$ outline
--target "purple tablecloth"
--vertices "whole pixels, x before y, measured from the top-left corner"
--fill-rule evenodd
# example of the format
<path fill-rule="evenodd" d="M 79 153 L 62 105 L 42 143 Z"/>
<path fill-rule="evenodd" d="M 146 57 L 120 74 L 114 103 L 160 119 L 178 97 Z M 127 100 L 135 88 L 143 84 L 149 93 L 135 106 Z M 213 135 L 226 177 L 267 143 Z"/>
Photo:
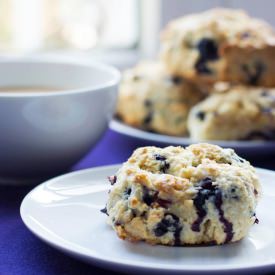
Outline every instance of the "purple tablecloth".
<path fill-rule="evenodd" d="M 118 273 L 107 271 L 81 262 L 63 254 L 47 245 L 34 236 L 24 225 L 20 217 L 19 210 L 20 204 L 25 195 L 33 188 L 33 186 L 17 187 L 0 186 L 0 275 L 28 275 L 37 274 L 41 275 L 64 274 L 68 275 L 73 274 L 118 274 Z M 126 160 L 127 158 L 136 147 L 150 145 L 145 142 L 123 136 L 112 131 L 108 130 L 103 138 L 93 150 L 80 162 L 73 169 L 82 169 L 97 166 L 120 163 Z M 256 166 L 271 168 L 275 169 L 274 156 L 262 159 L 250 159 Z"/>

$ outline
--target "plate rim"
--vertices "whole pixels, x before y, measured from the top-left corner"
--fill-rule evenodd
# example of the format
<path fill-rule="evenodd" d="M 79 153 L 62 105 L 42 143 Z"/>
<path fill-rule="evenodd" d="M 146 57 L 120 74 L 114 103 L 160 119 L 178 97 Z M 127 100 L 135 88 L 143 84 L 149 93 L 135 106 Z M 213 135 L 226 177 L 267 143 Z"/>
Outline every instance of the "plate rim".
<path fill-rule="evenodd" d="M 118 270 L 124 270 L 127 268 L 138 271 L 156 271 L 160 273 L 169 272 L 173 273 L 184 272 L 204 272 L 202 273 L 232 272 L 236 271 L 241 272 L 245 272 L 250 271 L 254 272 L 275 269 L 275 261 L 262 264 L 244 264 L 239 267 L 216 267 L 215 265 L 201 266 L 193 266 L 181 268 L 168 266 L 159 266 L 159 264 L 151 264 L 148 266 L 138 261 L 133 262 L 124 260 L 119 262 L 115 260 L 109 259 L 106 257 L 98 257 L 95 253 L 91 254 L 88 254 L 78 250 L 76 251 L 66 245 L 66 241 L 56 243 L 54 240 L 46 237 L 44 231 L 39 232 L 33 229 L 27 218 L 25 216 L 24 209 L 26 202 L 33 192 L 35 192 L 44 185 L 50 183 L 57 182 L 62 179 L 68 177 L 105 170 L 118 169 L 123 164 L 114 164 L 112 165 L 107 165 L 84 169 L 79 170 L 63 174 L 59 176 L 50 179 L 34 187 L 23 199 L 20 206 L 20 215 L 24 224 L 32 234 L 42 241 L 58 250 L 63 252 L 68 255 L 71 255 L 81 260 L 95 265 L 107 269 L 115 267 Z M 257 172 L 275 176 L 275 171 L 267 169 L 255 167 Z"/>
<path fill-rule="evenodd" d="M 224 147 L 231 147 L 241 149 L 247 149 L 251 148 L 255 149 L 275 146 L 275 141 L 250 141 L 234 140 L 230 141 L 222 140 L 193 140 L 188 137 L 183 137 L 171 136 L 157 133 L 153 133 L 128 125 L 117 119 L 113 118 L 109 123 L 109 127 L 113 130 L 121 134 L 140 139 L 144 140 L 148 140 L 161 143 L 175 145 L 190 145 L 194 143 L 198 143 L 205 142 L 215 144 Z"/>

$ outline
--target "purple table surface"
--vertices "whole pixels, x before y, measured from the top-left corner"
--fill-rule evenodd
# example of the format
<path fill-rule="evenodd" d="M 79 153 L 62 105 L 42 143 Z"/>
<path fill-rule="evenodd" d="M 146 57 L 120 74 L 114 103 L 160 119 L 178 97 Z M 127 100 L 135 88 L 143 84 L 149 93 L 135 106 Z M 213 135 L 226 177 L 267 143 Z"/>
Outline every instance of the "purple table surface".
<path fill-rule="evenodd" d="M 119 274 L 101 269 L 74 259 L 66 255 L 47 245 L 34 236 L 24 225 L 20 217 L 19 210 L 21 202 L 24 197 L 34 186 L 13 187 L 7 186 L 0 186 L 0 275 L 28 275 L 37 274 L 41 275 L 64 274 L 68 275 L 72 274 L 76 274 L 80 275 L 85 274 Z M 98 166 L 120 163 L 126 160 L 134 149 L 140 146 L 153 145 L 149 144 L 145 141 L 129 138 L 115 132 L 108 130 L 104 136 L 94 149 L 81 161 L 72 170 L 83 169 Z M 270 156 L 263 159 L 256 159 L 250 160 L 254 165 L 271 169 L 275 169 L 274 156 Z"/>

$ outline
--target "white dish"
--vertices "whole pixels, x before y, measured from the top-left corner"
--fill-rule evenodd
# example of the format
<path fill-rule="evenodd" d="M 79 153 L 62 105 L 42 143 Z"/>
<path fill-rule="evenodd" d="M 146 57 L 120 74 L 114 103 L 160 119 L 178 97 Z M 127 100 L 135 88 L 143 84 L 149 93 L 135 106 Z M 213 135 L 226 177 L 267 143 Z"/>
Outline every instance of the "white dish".
<path fill-rule="evenodd" d="M 0 94 L 0 121 L 1 129 L 0 142 L 1 146 L 0 161 L 0 181 L 7 184 L 14 183 L 35 182 L 39 179 L 52 177 L 67 170 L 84 156 L 99 139 L 107 128 L 115 106 L 116 93 L 120 75 L 116 69 L 106 65 L 95 63 L 86 63 L 68 60 L 24 57 L 25 58 L 0 58 L 0 86 L 2 90 Z M 11 92 L 5 91 L 5 87 L 53 87 L 49 91 L 40 91 L 36 88 L 31 92 Z"/>
<path fill-rule="evenodd" d="M 114 118 L 109 124 L 110 128 L 119 133 L 132 137 L 156 143 L 162 143 L 172 145 L 176 145 L 187 146 L 193 143 L 199 142 L 200 141 L 195 141 L 187 137 L 178 137 L 149 132 L 147 131 L 132 127 Z M 215 144 L 220 146 L 234 149 L 240 153 L 249 154 L 269 154 L 275 151 L 275 141 L 233 141 L 207 140 L 206 142 Z"/>
<path fill-rule="evenodd" d="M 52 179 L 37 187 L 26 196 L 21 205 L 21 217 L 28 228 L 41 239 L 53 246 L 71 255 L 91 263 L 105 268 L 127 272 L 137 272 L 146 271 L 170 274 L 185 272 L 206 272 L 210 273 L 217 272 L 240 272 L 247 273 L 269 271 L 275 270 L 275 221 L 273 217 L 275 206 L 275 172 L 261 169 L 257 170 L 262 182 L 264 194 L 256 213 L 261 223 L 253 226 L 248 236 L 243 240 L 237 243 L 220 246 L 200 247 L 175 247 L 153 246 L 143 243 L 135 244 L 120 240 L 106 222 L 106 216 L 99 211 L 104 207 L 107 197 L 107 192 L 110 186 L 106 177 L 115 173 L 119 166 L 107 166 L 72 173 Z"/>

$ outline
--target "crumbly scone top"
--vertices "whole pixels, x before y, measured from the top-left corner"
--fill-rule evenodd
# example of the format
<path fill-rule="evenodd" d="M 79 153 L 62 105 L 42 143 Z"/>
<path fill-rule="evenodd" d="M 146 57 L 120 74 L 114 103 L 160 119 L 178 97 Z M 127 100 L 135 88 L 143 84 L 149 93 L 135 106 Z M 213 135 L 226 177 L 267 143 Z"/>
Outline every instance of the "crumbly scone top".
<path fill-rule="evenodd" d="M 241 158 L 231 149 L 224 149 L 218 146 L 204 143 L 200 143 L 185 148 L 179 147 L 167 147 L 162 149 L 157 147 L 145 147 L 137 149 L 125 164 L 118 173 L 118 177 L 120 173 L 131 178 L 133 182 L 143 185 L 150 189 L 156 189 L 161 191 L 163 198 L 167 197 L 178 199 L 187 197 L 192 198 L 196 192 L 195 188 L 199 181 L 209 177 L 223 189 L 235 181 L 238 184 L 242 184 L 247 181 L 254 188 L 260 193 L 259 183 L 254 169 L 249 162 Z"/>
<path fill-rule="evenodd" d="M 160 62 L 156 61 L 157 62 L 146 60 L 148 61 L 142 61 L 138 63 L 134 68 L 128 69 L 123 73 L 122 84 L 123 85 L 129 84 L 130 85 L 148 83 L 154 84 L 159 86 L 165 84 L 167 87 L 172 86 L 179 86 L 177 87 L 184 86 L 186 87 L 187 85 L 194 89 L 195 85 L 186 80 L 182 77 L 177 76 L 173 76 L 168 73 L 164 64 Z"/>
<path fill-rule="evenodd" d="M 239 86 L 221 85 L 216 85 L 213 91 L 214 91 L 212 95 L 197 105 L 197 108 L 201 110 L 205 113 L 214 113 L 217 115 L 227 113 L 236 114 L 240 115 L 242 113 L 249 117 L 255 117 L 255 119 L 261 114 L 265 113 L 268 116 L 275 113 L 275 89 L 259 87 L 247 86 L 237 85 Z M 222 82 L 217 84 L 223 84 Z"/>
<path fill-rule="evenodd" d="M 190 43 L 189 47 L 196 46 L 191 43 L 196 43 L 202 36 L 215 39 L 220 43 L 223 43 L 227 45 L 236 45 L 240 47 L 245 47 L 249 46 L 256 47 L 261 47 L 266 45 L 275 45 L 275 35 L 272 27 L 265 22 L 259 19 L 252 18 L 242 10 L 238 10 L 219 8 L 215 9 L 210 10 L 197 14 L 191 14 L 175 20 L 169 23 L 162 35 L 162 39 L 165 40 L 175 39 L 176 36 L 179 41 L 181 41 L 186 44 Z"/>

